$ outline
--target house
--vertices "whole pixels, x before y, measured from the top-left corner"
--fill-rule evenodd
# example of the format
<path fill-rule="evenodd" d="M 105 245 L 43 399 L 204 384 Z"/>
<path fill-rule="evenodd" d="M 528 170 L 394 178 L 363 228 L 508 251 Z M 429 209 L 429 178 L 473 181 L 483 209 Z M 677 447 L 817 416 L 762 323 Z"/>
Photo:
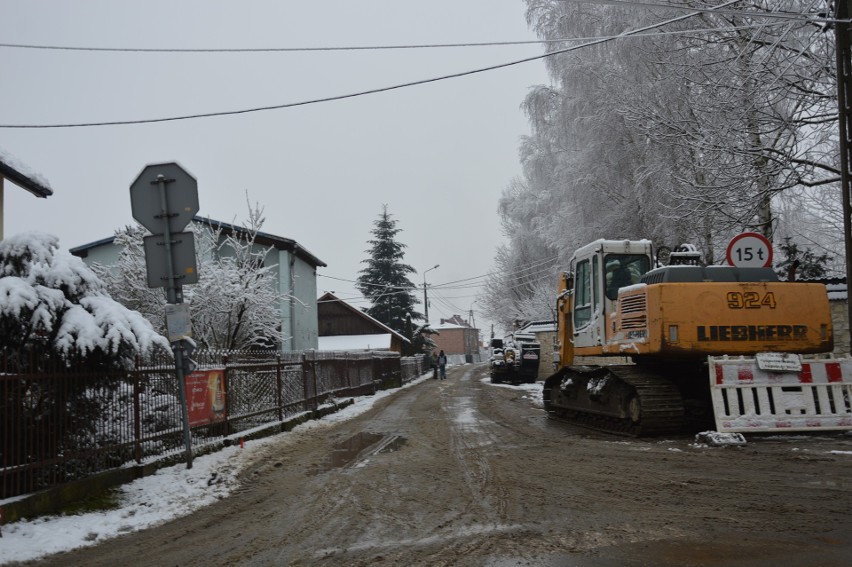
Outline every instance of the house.
<path fill-rule="evenodd" d="M 833 353 L 836 355 L 847 355 L 852 353 L 852 343 L 850 343 L 850 329 L 848 313 L 848 294 L 846 278 L 833 278 L 831 279 L 821 280 L 826 284 L 833 327 L 834 345 Z"/>
<path fill-rule="evenodd" d="M 298 351 L 316 349 L 318 345 L 318 324 L 316 304 L 317 289 L 316 269 L 327 265 L 294 240 L 265 233 L 257 232 L 254 245 L 259 249 L 272 248 L 266 259 L 277 279 L 279 293 L 296 299 L 283 301 L 280 306 L 282 327 L 287 335 L 293 338 L 281 347 L 283 351 Z M 116 265 L 121 250 L 114 242 L 114 236 L 70 249 L 71 253 L 81 258 L 88 266 L 97 263 L 105 266 Z M 194 215 L 191 222 L 200 227 L 209 229 L 210 234 L 221 229 L 220 241 L 228 236 L 246 234 L 246 228 Z"/>
<path fill-rule="evenodd" d="M 459 315 L 454 315 L 448 319 L 440 318 L 441 324 L 433 327 L 438 334 L 430 336 L 436 345 L 435 350 L 442 350 L 448 355 L 463 355 L 466 362 L 479 362 L 480 355 L 479 330 L 473 327 Z"/>
<path fill-rule="evenodd" d="M 369 315 L 338 298 L 332 292 L 326 292 L 317 301 L 317 307 L 319 330 L 319 351 L 385 350 L 401 353 L 403 344 L 410 342 L 407 338 Z"/>
<path fill-rule="evenodd" d="M 0 240 L 4 239 L 4 220 L 5 216 L 4 205 L 4 188 L 6 179 L 10 182 L 40 198 L 45 198 L 53 194 L 48 182 L 43 177 L 30 171 L 26 167 L 0 148 Z"/>
<path fill-rule="evenodd" d="M 538 380 L 543 380 L 554 373 L 553 362 L 553 354 L 557 349 L 557 327 L 555 321 L 549 321 L 544 320 L 528 322 L 514 332 L 516 333 L 531 334 L 535 336 L 540 345 L 540 362 L 538 376 Z"/>

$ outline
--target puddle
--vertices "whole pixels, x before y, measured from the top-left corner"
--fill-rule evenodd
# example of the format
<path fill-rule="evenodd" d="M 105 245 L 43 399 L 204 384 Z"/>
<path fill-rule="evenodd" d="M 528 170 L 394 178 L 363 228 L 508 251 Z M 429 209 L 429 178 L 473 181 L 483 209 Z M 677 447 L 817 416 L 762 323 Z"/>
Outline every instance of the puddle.
<path fill-rule="evenodd" d="M 358 461 L 380 453 L 391 453 L 403 447 L 407 440 L 397 435 L 387 435 L 365 432 L 361 432 L 336 446 L 320 467 L 320 472 L 351 466 Z"/>

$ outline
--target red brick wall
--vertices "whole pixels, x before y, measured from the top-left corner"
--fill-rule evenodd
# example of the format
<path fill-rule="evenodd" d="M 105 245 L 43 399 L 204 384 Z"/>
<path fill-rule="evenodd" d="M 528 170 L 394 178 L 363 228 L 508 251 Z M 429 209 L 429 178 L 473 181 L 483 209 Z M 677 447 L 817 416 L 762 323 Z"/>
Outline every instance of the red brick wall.
<path fill-rule="evenodd" d="M 478 352 L 478 330 L 470 328 L 460 328 L 456 329 L 439 329 L 440 335 L 432 335 L 431 338 L 436 344 L 435 351 L 444 350 L 445 354 L 453 354 L 470 355 Z"/>

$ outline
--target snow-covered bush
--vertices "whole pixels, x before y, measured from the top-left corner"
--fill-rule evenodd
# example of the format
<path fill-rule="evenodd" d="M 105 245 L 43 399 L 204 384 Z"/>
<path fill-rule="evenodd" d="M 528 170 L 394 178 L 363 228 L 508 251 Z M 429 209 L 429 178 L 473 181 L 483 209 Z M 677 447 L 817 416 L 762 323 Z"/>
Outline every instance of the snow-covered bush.
<path fill-rule="evenodd" d="M 160 347 L 169 349 L 168 341 L 155 331 L 150 323 L 138 313 L 128 309 L 110 297 L 102 281 L 79 259 L 60 249 L 57 237 L 39 232 L 28 232 L 0 240 L 0 353 L 14 369 L 32 369 L 32 361 L 39 361 L 47 357 L 86 363 L 104 368 L 130 368 L 137 355 L 145 355 Z"/>

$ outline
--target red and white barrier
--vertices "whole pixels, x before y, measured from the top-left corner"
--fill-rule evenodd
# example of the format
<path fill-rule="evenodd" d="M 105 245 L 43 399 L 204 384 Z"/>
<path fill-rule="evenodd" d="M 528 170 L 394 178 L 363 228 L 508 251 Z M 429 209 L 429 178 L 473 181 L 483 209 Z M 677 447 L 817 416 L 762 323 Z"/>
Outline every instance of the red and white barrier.
<path fill-rule="evenodd" d="M 761 370 L 754 358 L 721 358 L 709 357 L 709 375 L 717 432 L 761 432 L 837 430 L 852 430 L 852 359 L 807 359 L 802 361 L 801 371 L 775 371 Z"/>

